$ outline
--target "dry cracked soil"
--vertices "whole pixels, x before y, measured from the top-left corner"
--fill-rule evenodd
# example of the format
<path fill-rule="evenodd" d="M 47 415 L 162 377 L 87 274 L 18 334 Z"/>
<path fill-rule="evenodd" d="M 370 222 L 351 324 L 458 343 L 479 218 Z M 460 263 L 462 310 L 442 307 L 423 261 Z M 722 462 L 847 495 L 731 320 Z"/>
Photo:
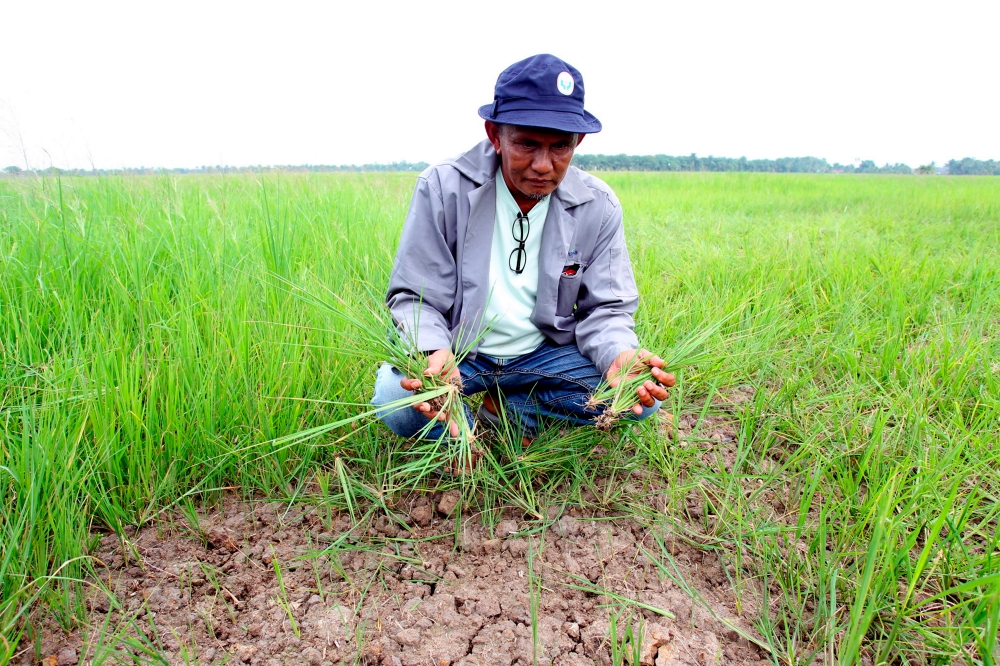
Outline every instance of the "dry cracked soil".
<path fill-rule="evenodd" d="M 323 508 L 228 499 L 198 517 L 197 527 L 179 515 L 125 537 L 104 533 L 96 550 L 100 585 L 89 586 L 87 625 L 67 634 L 52 624 L 37 644 L 23 651 L 16 663 L 61 666 L 105 660 L 129 663 L 208 664 L 381 664 L 389 666 L 550 664 L 554 666 L 613 664 L 616 644 L 631 655 L 638 650 L 642 666 L 767 664 L 765 652 L 744 637 L 756 635 L 750 624 L 752 600 L 744 599 L 739 616 L 734 591 L 722 566 L 712 555 L 663 535 L 659 544 L 650 530 L 631 520 L 572 508 L 543 522 L 529 522 L 508 513 L 488 529 L 480 517 L 456 518 L 459 491 L 411 496 L 403 505 L 402 525 L 382 517 L 358 528 L 346 514 L 325 513 Z M 688 587 L 687 592 L 653 562 L 663 543 Z M 624 638 L 631 626 L 636 645 Z"/>

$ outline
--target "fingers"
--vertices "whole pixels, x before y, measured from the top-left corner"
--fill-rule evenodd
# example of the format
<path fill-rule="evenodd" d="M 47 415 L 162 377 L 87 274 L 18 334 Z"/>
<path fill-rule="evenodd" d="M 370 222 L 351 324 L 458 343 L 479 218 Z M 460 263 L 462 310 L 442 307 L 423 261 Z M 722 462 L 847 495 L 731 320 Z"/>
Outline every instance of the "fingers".
<path fill-rule="evenodd" d="M 646 381 L 643 385 L 638 388 L 636 392 L 639 402 L 632 407 L 632 411 L 637 415 L 641 414 L 644 408 L 649 408 L 654 407 L 657 401 L 662 402 L 667 399 L 668 395 L 666 388 L 651 381 Z"/>
<path fill-rule="evenodd" d="M 406 390 L 413 391 L 420 389 L 422 386 L 422 382 L 417 379 L 405 378 L 400 381 L 400 386 Z"/>
<path fill-rule="evenodd" d="M 441 350 L 431 353 L 427 358 L 427 367 L 424 371 L 424 376 L 433 376 L 440 373 L 446 360 L 446 355 L 441 354 Z"/>
<path fill-rule="evenodd" d="M 660 356 L 651 355 L 643 360 L 645 363 L 653 368 L 663 368 L 664 361 Z"/>
<path fill-rule="evenodd" d="M 611 388 L 615 388 L 620 384 L 622 380 L 632 378 L 638 375 L 640 371 L 640 366 L 632 366 L 631 369 L 626 370 L 625 368 L 615 368 L 608 373 L 608 383 Z"/>
<path fill-rule="evenodd" d="M 644 388 L 653 399 L 661 401 L 661 402 L 667 399 L 668 395 L 666 388 L 653 382 L 648 381 L 644 383 Z M 650 404 L 645 406 L 651 406 Z"/>
<path fill-rule="evenodd" d="M 446 424 L 450 433 L 451 437 L 456 438 L 460 435 L 460 429 L 459 425 L 454 419 L 450 419 L 448 413 L 444 411 L 433 411 L 428 402 L 423 402 L 412 406 L 419 412 L 429 420 L 433 419 Z"/>
<path fill-rule="evenodd" d="M 652 367 L 651 372 L 652 376 L 661 384 L 668 387 L 674 386 L 676 382 L 675 377 L 672 373 L 665 372 L 658 367 Z"/>
<path fill-rule="evenodd" d="M 432 410 L 428 402 L 416 403 L 412 408 L 424 415 L 427 419 L 432 419 L 436 417 L 438 413 L 433 411 Z"/>
<path fill-rule="evenodd" d="M 448 377 L 460 376 L 457 366 L 454 362 L 454 356 L 450 349 L 441 349 L 434 352 L 427 357 L 427 367 L 424 372 L 424 376 L 433 376 L 441 374 L 443 370 L 448 370 Z"/>
<path fill-rule="evenodd" d="M 652 407 L 656 401 L 664 401 L 669 396 L 667 388 L 674 386 L 676 382 L 675 376 L 663 370 L 664 359 L 651 353 L 644 348 L 636 351 L 624 352 L 615 360 L 608 372 L 608 383 L 611 388 L 617 388 L 624 379 L 634 377 L 641 373 L 644 369 L 648 369 L 654 381 L 645 381 L 642 386 L 636 390 L 640 402 L 632 407 L 636 414 L 640 414 L 643 408 Z M 628 372 L 622 372 L 627 368 Z"/>
<path fill-rule="evenodd" d="M 459 438 L 460 430 L 458 423 L 453 419 L 449 418 L 449 414 L 444 411 L 439 411 L 435 416 L 438 421 L 446 425 L 452 438 Z"/>
<path fill-rule="evenodd" d="M 659 357 L 654 355 L 646 349 L 642 349 L 635 352 L 627 363 L 628 371 L 627 376 L 630 378 L 638 375 L 648 368 L 658 368 L 663 366 L 663 360 Z"/>
<path fill-rule="evenodd" d="M 443 362 L 437 362 L 428 366 L 424 371 L 424 375 L 429 377 L 434 376 L 438 376 L 450 378 L 461 377 L 458 367 L 454 364 L 453 359 L 448 359 Z"/>
<path fill-rule="evenodd" d="M 650 390 L 652 382 L 646 382 L 645 384 L 637 389 L 637 393 L 640 405 L 647 408 L 654 406 L 655 402 L 654 398 Z M 633 407 L 639 406 L 637 405 Z"/>
<path fill-rule="evenodd" d="M 633 376 L 642 370 L 642 366 L 645 362 L 645 355 L 649 355 L 650 352 L 643 350 L 637 350 L 628 352 L 628 358 L 622 366 L 628 369 L 628 375 Z"/>

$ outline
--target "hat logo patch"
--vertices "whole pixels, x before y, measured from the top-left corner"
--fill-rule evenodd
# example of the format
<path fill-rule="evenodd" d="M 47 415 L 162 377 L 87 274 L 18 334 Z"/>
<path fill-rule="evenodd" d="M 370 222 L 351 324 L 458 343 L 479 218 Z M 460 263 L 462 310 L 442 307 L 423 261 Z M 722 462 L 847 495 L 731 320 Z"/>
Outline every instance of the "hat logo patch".
<path fill-rule="evenodd" d="M 559 92 L 567 96 L 572 94 L 575 88 L 575 83 L 572 75 L 566 71 L 562 71 L 557 78 L 557 88 Z"/>

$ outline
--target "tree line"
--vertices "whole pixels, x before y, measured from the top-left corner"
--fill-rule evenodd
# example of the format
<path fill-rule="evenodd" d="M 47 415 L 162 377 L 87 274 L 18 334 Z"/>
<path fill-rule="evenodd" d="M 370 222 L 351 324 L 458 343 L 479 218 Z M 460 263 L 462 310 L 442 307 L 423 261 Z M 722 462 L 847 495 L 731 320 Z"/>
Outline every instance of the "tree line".
<path fill-rule="evenodd" d="M 687 156 L 653 155 L 576 155 L 573 163 L 584 170 L 593 171 L 693 171 L 728 172 L 811 173 L 905 174 L 932 174 L 937 173 L 957 175 L 1000 175 L 1000 163 L 991 160 L 983 161 L 967 158 L 960 161 L 952 160 L 940 169 L 933 162 L 914 169 L 904 163 L 877 165 L 873 160 L 865 160 L 855 164 L 830 163 L 823 158 L 809 157 L 789 157 L 773 159 L 757 159 L 717 157 L 713 156 L 701 157 L 693 153 Z"/>
<path fill-rule="evenodd" d="M 9 175 L 27 175 L 32 174 L 41 175 L 55 173 L 67 176 L 151 175 L 222 174 L 239 174 L 285 172 L 305 173 L 314 172 L 421 172 L 430 165 L 426 162 L 412 162 L 402 161 L 382 164 L 377 163 L 358 165 L 287 165 L 242 167 L 215 165 L 192 168 L 152 168 L 148 167 L 113 169 L 61 169 L 53 167 L 42 169 L 24 170 L 15 166 L 8 166 L 3 171 Z"/>
<path fill-rule="evenodd" d="M 698 171 L 721 172 L 819 173 L 902 174 L 1000 175 L 1000 161 L 975 159 L 967 157 L 960 160 L 951 160 L 940 168 L 933 162 L 914 169 L 903 163 L 877 165 L 873 160 L 865 160 L 855 164 L 828 163 L 825 159 L 813 157 L 790 157 L 771 159 L 728 158 L 711 156 L 701 157 L 693 153 L 687 156 L 653 155 L 607 155 L 579 154 L 574 157 L 574 165 L 588 171 Z M 429 166 L 425 161 L 414 163 L 403 161 L 384 164 L 342 165 L 286 165 L 259 167 L 202 166 L 197 168 L 57 169 L 23 170 L 15 166 L 6 167 L 3 171 L 7 175 L 59 173 L 68 176 L 146 175 L 225 174 L 285 172 L 421 172 Z"/>

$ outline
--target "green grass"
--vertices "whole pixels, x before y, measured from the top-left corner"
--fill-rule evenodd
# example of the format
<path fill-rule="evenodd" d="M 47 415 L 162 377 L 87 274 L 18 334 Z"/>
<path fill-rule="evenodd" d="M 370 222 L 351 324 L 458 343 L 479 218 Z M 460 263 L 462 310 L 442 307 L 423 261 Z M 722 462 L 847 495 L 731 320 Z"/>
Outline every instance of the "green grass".
<path fill-rule="evenodd" d="M 1000 188 L 996 179 L 725 174 L 615 174 L 606 175 L 625 207 L 630 250 L 642 296 L 638 327 L 644 346 L 658 353 L 728 317 L 703 345 L 697 364 L 682 369 L 666 410 L 695 416 L 702 426 L 726 418 L 737 436 L 720 445 L 700 426 L 669 442 L 651 424 L 610 437 L 588 430 L 545 433 L 528 453 L 503 440 L 474 477 L 461 482 L 468 502 L 493 521 L 502 506 L 514 506 L 544 526 L 550 504 L 590 501 L 712 550 L 724 561 L 739 598 L 771 610 L 751 615 L 778 663 L 808 663 L 817 653 L 847 665 L 866 655 L 876 663 L 996 663 L 1000 617 L 1000 448 Z M 376 513 L 394 515 L 394 496 L 429 484 L 444 455 L 433 445 L 409 447 L 378 427 L 347 422 L 365 410 L 376 362 L 357 348 L 358 331 L 288 287 L 333 294 L 345 308 L 361 311 L 382 293 L 412 186 L 413 175 L 267 175 L 263 183 L 249 176 L 0 180 L 0 643 L 0 664 L 32 642 L 44 617 L 70 630 L 86 620 L 83 596 L 92 529 L 125 530 L 232 490 L 353 511 L 360 521 Z M 657 498 L 616 483 L 638 464 L 657 470 L 666 481 Z"/>

